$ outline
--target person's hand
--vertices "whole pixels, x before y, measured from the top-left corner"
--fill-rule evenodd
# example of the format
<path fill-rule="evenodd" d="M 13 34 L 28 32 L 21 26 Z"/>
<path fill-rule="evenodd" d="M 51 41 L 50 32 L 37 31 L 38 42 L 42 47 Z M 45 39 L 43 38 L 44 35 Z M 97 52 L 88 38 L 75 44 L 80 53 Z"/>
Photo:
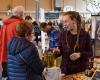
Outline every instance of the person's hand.
<path fill-rule="evenodd" d="M 60 49 L 58 48 L 53 48 L 53 53 L 57 53 L 56 54 L 60 53 Z"/>
<path fill-rule="evenodd" d="M 42 47 L 42 43 L 39 41 L 38 43 L 38 47 L 41 48 Z"/>
<path fill-rule="evenodd" d="M 74 53 L 70 55 L 70 58 L 73 62 L 74 61 L 80 58 L 80 53 Z"/>

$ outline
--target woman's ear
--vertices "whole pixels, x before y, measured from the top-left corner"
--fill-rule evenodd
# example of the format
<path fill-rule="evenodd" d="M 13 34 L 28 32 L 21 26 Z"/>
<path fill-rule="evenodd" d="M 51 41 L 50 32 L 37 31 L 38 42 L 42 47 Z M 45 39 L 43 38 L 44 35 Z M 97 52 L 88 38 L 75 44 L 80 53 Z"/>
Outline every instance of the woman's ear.
<path fill-rule="evenodd" d="M 26 33 L 25 36 L 25 37 L 27 40 L 29 36 L 30 35 Z"/>
<path fill-rule="evenodd" d="M 29 36 L 27 34 L 27 33 L 25 33 L 25 37 Z"/>
<path fill-rule="evenodd" d="M 73 24 L 76 24 L 77 22 L 77 20 L 75 19 L 73 19 Z"/>

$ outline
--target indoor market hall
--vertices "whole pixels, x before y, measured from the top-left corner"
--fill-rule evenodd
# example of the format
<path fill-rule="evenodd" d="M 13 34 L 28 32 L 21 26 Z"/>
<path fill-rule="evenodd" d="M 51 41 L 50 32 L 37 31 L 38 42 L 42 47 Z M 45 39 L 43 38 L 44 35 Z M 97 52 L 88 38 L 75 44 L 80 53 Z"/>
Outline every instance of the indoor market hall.
<path fill-rule="evenodd" d="M 0 80 L 100 80 L 100 0 L 0 0 L 1 1 L 0 6 Z"/>

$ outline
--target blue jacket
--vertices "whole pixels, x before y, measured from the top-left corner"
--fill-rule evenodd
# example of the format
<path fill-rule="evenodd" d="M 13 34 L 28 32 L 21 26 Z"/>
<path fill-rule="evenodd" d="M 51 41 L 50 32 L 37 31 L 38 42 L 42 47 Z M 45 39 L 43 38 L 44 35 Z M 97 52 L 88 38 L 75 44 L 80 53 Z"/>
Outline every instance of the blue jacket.
<path fill-rule="evenodd" d="M 59 33 L 61 32 L 57 31 L 59 30 L 53 29 L 48 33 L 49 41 L 49 48 L 57 48 L 58 47 L 58 43 L 59 39 L 58 41 L 59 37 Z"/>
<path fill-rule="evenodd" d="M 44 69 L 44 66 L 39 57 L 37 48 L 30 42 L 28 41 L 24 38 L 13 38 L 10 42 L 8 46 L 8 54 L 9 52 L 8 57 L 8 68 L 7 66 L 8 74 L 8 80 L 40 80 L 40 76 L 42 73 Z"/>

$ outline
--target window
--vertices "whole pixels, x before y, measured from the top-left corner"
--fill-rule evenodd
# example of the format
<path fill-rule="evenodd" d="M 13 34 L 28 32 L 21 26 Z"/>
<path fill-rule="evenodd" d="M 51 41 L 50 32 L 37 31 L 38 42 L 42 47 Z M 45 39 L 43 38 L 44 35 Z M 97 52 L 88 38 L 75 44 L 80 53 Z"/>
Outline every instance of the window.
<path fill-rule="evenodd" d="M 100 0 L 87 0 L 87 10 L 93 13 L 96 13 L 100 12 Z"/>

